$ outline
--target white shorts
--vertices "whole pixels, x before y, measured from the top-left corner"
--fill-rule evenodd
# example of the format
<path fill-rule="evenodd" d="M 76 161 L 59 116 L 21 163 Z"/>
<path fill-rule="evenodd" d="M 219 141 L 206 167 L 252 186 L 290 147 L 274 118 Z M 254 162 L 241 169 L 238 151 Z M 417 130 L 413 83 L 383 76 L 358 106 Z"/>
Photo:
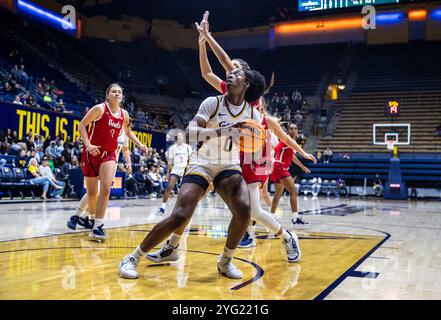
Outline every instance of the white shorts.
<path fill-rule="evenodd" d="M 182 178 L 184 176 L 186 167 L 181 168 L 177 167 L 178 168 L 174 167 L 173 167 L 170 173 L 170 175 L 174 175 L 180 177 L 178 178 Z"/>
<path fill-rule="evenodd" d="M 215 188 L 218 182 L 224 178 L 231 176 L 235 174 L 242 174 L 241 167 L 237 164 L 203 164 L 189 164 L 187 170 L 183 179 L 182 184 L 187 183 L 194 183 L 198 184 L 206 190 L 212 182 Z"/>

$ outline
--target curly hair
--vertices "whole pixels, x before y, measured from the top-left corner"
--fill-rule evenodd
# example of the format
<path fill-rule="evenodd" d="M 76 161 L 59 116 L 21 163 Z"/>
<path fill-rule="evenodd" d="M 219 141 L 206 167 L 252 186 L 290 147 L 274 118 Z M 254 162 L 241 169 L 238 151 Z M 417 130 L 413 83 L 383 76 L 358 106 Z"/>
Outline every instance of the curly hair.
<path fill-rule="evenodd" d="M 263 94 L 266 88 L 266 81 L 263 75 L 257 71 L 255 70 L 244 70 L 246 80 L 249 84 L 249 86 L 245 94 L 245 100 L 249 102 L 252 102 L 258 100 Z"/>

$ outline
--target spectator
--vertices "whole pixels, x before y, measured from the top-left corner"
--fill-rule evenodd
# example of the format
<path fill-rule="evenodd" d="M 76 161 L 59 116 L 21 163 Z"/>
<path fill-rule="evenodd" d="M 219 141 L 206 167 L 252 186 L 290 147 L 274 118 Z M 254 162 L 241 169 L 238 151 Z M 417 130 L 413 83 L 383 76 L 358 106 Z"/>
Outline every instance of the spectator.
<path fill-rule="evenodd" d="M 326 163 L 329 163 L 330 160 L 333 156 L 333 151 L 328 147 L 327 147 L 323 154 L 323 159 L 324 161 L 322 162 Z"/>
<path fill-rule="evenodd" d="M 45 149 L 45 155 L 48 156 L 53 156 L 55 159 L 57 155 L 56 154 L 57 150 L 56 152 L 56 145 L 55 141 L 51 141 L 49 146 Z"/>
<path fill-rule="evenodd" d="M 135 193 L 135 195 L 139 195 L 146 190 L 149 194 L 152 193 L 152 186 L 149 180 L 147 180 L 145 174 L 146 176 L 145 168 L 142 164 L 137 172 L 133 175 L 134 181 L 135 182 L 137 186 L 132 188 Z"/>
<path fill-rule="evenodd" d="M 350 158 L 349 152 L 348 154 L 347 152 L 343 154 L 342 157 L 344 160 L 349 160 Z"/>
<path fill-rule="evenodd" d="M 27 86 L 28 82 L 30 78 L 25 70 L 25 67 L 22 63 L 18 72 L 19 76 L 19 81 L 22 85 Z"/>
<path fill-rule="evenodd" d="M 285 92 L 283 93 L 282 94 L 282 95 L 280 99 L 280 101 L 283 107 L 288 106 L 289 102 L 289 98 Z"/>
<path fill-rule="evenodd" d="M 43 96 L 45 95 L 45 93 L 47 90 L 41 81 L 39 82 L 38 82 L 37 86 L 37 90 L 40 95 Z"/>
<path fill-rule="evenodd" d="M 28 159 L 28 158 L 26 154 L 25 150 L 21 149 L 19 152 L 18 156 L 15 160 L 15 167 L 21 168 L 23 169 L 27 167 Z"/>
<path fill-rule="evenodd" d="M 271 100 L 271 104 L 275 106 L 279 104 L 279 98 L 278 93 L 274 93 L 274 94 Z"/>
<path fill-rule="evenodd" d="M 51 104 L 52 103 L 52 99 L 49 92 L 47 91 L 43 97 L 43 101 L 47 103 L 47 104 Z"/>
<path fill-rule="evenodd" d="M 44 176 L 39 172 L 38 163 L 36 159 L 32 158 L 29 162 L 28 170 L 32 177 L 30 180 L 31 185 L 43 186 L 43 192 L 41 198 L 46 201 L 47 190 L 48 192 L 50 185 L 56 190 L 60 190 L 64 187 L 62 187 L 55 183 L 53 181 L 50 177 L 46 176 Z"/>
<path fill-rule="evenodd" d="M 53 95 L 54 93 L 56 97 L 60 96 L 64 94 L 64 92 L 59 89 L 56 85 L 54 80 L 51 80 L 50 84 L 48 85 L 48 89 Z"/>
<path fill-rule="evenodd" d="M 64 151 L 63 143 L 63 139 L 62 141 L 61 139 L 57 141 L 55 149 L 55 155 L 56 155 L 55 159 L 59 159 L 62 155 Z"/>
<path fill-rule="evenodd" d="M 77 157 L 72 157 L 71 166 L 72 164 L 71 169 L 78 169 L 79 167 L 79 162 Z"/>
<path fill-rule="evenodd" d="M 375 178 L 373 182 L 373 189 L 375 196 L 382 196 L 383 192 L 383 188 L 382 181 L 379 175 L 380 174 L 376 174 Z"/>
<path fill-rule="evenodd" d="M 436 137 L 441 137 L 441 123 L 435 130 L 433 135 Z"/>
<path fill-rule="evenodd" d="M 300 112 L 300 110 L 297 110 L 294 118 L 295 122 L 297 126 L 298 127 L 300 128 L 302 120 L 303 120 L 303 118 Z"/>
<path fill-rule="evenodd" d="M 20 96 L 17 95 L 15 98 L 16 99 L 12 102 L 15 104 L 22 105 L 23 104 L 20 100 Z"/>
<path fill-rule="evenodd" d="M 313 198 L 317 198 L 320 192 L 322 181 L 323 180 L 319 177 L 314 177 L 312 181 L 312 190 Z"/>
<path fill-rule="evenodd" d="M 154 166 L 152 166 L 149 171 L 148 176 L 147 174 L 147 179 L 150 180 L 153 189 L 152 196 L 157 197 L 161 197 L 161 187 L 160 180 L 156 172 L 156 167 Z"/>
<path fill-rule="evenodd" d="M 11 94 L 15 92 L 15 89 L 11 86 L 9 82 L 6 82 L 4 86 L 4 90 L 6 94 Z"/>
<path fill-rule="evenodd" d="M 346 186 L 346 181 L 341 177 L 340 176 L 337 180 L 337 183 L 338 195 L 342 192 L 340 191 L 344 191 L 345 197 L 348 197 L 349 195 Z"/>
<path fill-rule="evenodd" d="M 81 155 L 82 144 L 79 138 L 77 138 L 73 145 L 73 147 L 71 151 L 71 157 L 72 159 L 75 158 L 79 159 Z"/>
<path fill-rule="evenodd" d="M 49 168 L 48 156 L 47 158 L 46 156 L 42 158 L 42 164 L 40 165 L 39 170 L 40 174 L 44 177 L 49 177 L 50 180 L 52 185 L 54 184 L 62 188 L 58 188 L 54 187 L 54 189 L 51 193 L 51 196 L 56 199 L 60 199 L 65 187 L 65 183 L 62 181 L 58 181 L 55 177 L 50 167 Z"/>
<path fill-rule="evenodd" d="M 294 90 L 291 97 L 292 105 L 292 109 L 293 111 L 299 109 L 302 103 L 302 97 L 299 91 L 298 90 Z"/>
<path fill-rule="evenodd" d="M 33 107 L 39 107 L 39 105 L 37 104 L 33 95 L 29 95 L 26 100 L 26 105 Z"/>

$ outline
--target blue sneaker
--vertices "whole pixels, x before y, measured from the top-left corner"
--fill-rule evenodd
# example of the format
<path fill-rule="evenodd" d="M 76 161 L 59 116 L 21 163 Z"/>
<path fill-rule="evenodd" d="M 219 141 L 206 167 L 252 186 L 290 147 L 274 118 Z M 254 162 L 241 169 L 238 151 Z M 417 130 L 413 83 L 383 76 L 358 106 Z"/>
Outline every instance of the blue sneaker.
<path fill-rule="evenodd" d="M 309 224 L 308 222 L 304 222 L 301 218 L 298 217 L 296 220 L 294 219 L 291 220 L 294 226 L 304 227 L 305 226 Z"/>
<path fill-rule="evenodd" d="M 106 235 L 103 229 L 104 224 L 100 226 L 96 228 L 98 229 L 93 229 L 89 234 L 89 238 L 92 240 L 100 242 L 105 242 L 106 238 Z"/>
<path fill-rule="evenodd" d="M 164 214 L 165 213 L 165 209 L 164 208 L 160 208 L 159 212 L 160 214 Z"/>
<path fill-rule="evenodd" d="M 93 229 L 94 221 L 95 220 L 91 220 L 87 217 L 79 217 L 78 224 L 79 225 L 86 229 Z"/>
<path fill-rule="evenodd" d="M 67 227 L 72 230 L 76 230 L 76 226 L 78 222 L 79 224 L 79 219 L 80 217 L 76 215 L 72 215 L 67 223 Z"/>
<path fill-rule="evenodd" d="M 254 247 L 256 246 L 256 242 L 254 238 L 250 236 L 251 235 L 247 232 L 246 232 L 240 242 L 238 246 L 240 248 L 247 248 Z"/>

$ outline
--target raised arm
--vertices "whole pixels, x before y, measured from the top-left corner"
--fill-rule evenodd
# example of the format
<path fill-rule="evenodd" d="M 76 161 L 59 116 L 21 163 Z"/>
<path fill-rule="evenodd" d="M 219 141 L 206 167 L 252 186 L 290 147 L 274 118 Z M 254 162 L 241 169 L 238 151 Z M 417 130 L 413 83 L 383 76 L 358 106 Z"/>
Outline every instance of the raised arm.
<path fill-rule="evenodd" d="M 204 79 L 213 87 L 218 91 L 223 94 L 221 85 L 222 81 L 216 74 L 214 74 L 209 63 L 207 51 L 206 46 L 206 40 L 204 35 L 200 32 L 198 41 L 199 43 L 199 55 L 201 74 Z M 208 11 L 206 11 L 201 22 L 200 27 L 208 33 Z"/>
<path fill-rule="evenodd" d="M 232 62 L 232 61 L 228 55 L 210 34 L 207 28 L 203 28 L 196 22 L 196 26 L 199 33 L 203 35 L 213 51 L 216 56 L 218 60 L 222 65 L 226 72 L 229 73 L 236 68 L 234 66 Z M 207 10 L 204 14 L 204 18 L 207 23 L 207 27 L 208 27 L 208 17 L 209 13 Z"/>

